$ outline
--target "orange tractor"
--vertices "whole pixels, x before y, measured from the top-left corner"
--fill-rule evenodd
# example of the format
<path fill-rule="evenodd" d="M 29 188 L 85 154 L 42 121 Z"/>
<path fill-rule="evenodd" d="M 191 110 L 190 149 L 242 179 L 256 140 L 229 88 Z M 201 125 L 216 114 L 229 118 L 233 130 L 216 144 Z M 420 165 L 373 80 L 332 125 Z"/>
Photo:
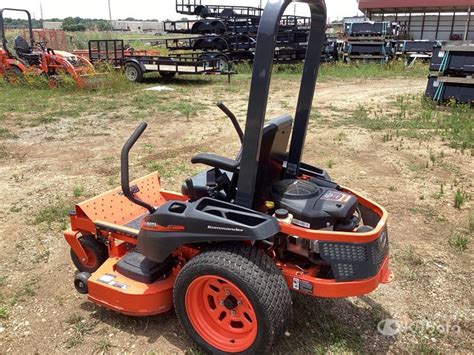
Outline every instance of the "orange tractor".
<path fill-rule="evenodd" d="M 30 75 L 37 76 L 44 76 L 48 81 L 48 85 L 53 88 L 57 86 L 61 75 L 65 75 L 71 77 L 79 88 L 89 87 L 94 82 L 97 75 L 93 66 L 87 59 L 67 52 L 59 52 L 47 47 L 47 43 L 34 41 L 31 17 L 30 13 L 26 10 L 8 8 L 0 9 L 0 32 L 2 39 L 2 48 L 0 50 L 0 74 L 7 82 L 15 84 L 23 81 L 25 77 Z M 28 30 L 29 40 L 22 36 L 18 36 L 14 39 L 13 48 L 13 52 L 8 46 L 8 41 L 5 34 L 5 28 L 3 14 L 6 11 L 26 12 L 28 19 Z"/>

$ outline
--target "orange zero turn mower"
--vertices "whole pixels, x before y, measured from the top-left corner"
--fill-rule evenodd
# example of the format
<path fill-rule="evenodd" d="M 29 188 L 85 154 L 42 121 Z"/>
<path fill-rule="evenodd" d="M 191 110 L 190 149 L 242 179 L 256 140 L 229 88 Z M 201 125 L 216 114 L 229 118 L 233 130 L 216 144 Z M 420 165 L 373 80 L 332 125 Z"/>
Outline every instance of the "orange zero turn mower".
<path fill-rule="evenodd" d="M 291 0 L 268 1 L 259 29 L 245 131 L 241 129 L 235 117 L 222 103 L 217 104 L 231 120 L 242 143 L 241 151 L 235 159 L 209 154 L 198 154 L 191 159 L 192 163 L 206 164 L 209 168 L 185 181 L 180 193 L 162 189 L 158 172 L 129 182 L 129 152 L 147 127 L 143 122 L 124 145 L 121 157 L 121 187 L 76 205 L 70 216 L 71 227 L 63 234 L 71 248 L 72 260 L 79 271 L 73 279 L 76 289 L 94 303 L 129 316 L 147 316 L 166 312 L 174 307 L 179 319 L 189 335 L 204 351 L 214 353 L 257 353 L 269 351 L 284 331 L 292 312 L 291 291 L 314 297 L 336 298 L 362 295 L 372 292 L 378 285 L 389 281 L 387 213 L 383 207 L 356 192 L 333 181 L 325 171 L 300 161 L 314 94 L 326 21 L 326 8 L 323 0 L 306 0 L 311 9 L 312 25 L 295 118 L 284 115 L 264 123 L 276 37 L 281 16 Z"/>

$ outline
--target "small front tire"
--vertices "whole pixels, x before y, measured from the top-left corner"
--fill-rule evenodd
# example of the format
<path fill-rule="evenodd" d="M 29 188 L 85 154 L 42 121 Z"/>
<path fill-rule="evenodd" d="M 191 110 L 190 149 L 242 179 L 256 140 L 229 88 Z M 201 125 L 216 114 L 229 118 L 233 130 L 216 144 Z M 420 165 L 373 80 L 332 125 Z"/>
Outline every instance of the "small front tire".
<path fill-rule="evenodd" d="M 72 260 L 77 269 L 82 272 L 87 272 L 92 273 L 96 271 L 105 261 L 108 257 L 108 251 L 107 246 L 103 243 L 97 240 L 94 236 L 90 235 L 86 235 L 79 238 L 79 242 L 85 251 L 88 257 L 88 261 L 86 262 L 81 261 L 71 248 L 71 252 L 70 250 Z"/>

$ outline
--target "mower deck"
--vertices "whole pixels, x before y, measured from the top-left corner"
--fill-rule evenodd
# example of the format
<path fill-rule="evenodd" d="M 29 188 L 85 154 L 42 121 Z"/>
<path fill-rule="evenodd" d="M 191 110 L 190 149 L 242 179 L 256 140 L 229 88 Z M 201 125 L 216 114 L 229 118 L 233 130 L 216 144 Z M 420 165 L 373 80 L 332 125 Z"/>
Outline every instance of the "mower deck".
<path fill-rule="evenodd" d="M 123 314 L 134 316 L 145 316 L 154 315 L 168 311 L 172 308 L 172 291 L 176 275 L 172 273 L 165 278 L 160 279 L 150 284 L 139 282 L 122 275 L 116 271 L 116 265 L 121 259 L 114 257 L 108 259 L 96 272 L 92 274 L 88 282 L 89 293 L 88 299 L 95 303 Z"/>

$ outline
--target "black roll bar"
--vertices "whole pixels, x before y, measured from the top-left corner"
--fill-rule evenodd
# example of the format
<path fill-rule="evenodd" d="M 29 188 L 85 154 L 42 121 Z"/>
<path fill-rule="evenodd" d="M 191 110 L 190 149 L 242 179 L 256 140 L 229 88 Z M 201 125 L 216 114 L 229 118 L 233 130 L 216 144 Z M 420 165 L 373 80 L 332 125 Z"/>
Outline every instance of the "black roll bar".
<path fill-rule="evenodd" d="M 147 128 L 147 123 L 143 122 L 137 128 L 130 137 L 125 144 L 122 149 L 121 156 L 121 185 L 123 194 L 132 202 L 138 205 L 147 209 L 150 213 L 154 213 L 156 209 L 150 205 L 134 196 L 130 188 L 129 173 L 129 152 L 140 137 Z"/>
<path fill-rule="evenodd" d="M 32 20 L 31 15 L 29 11 L 23 9 L 7 8 L 4 8 L 0 9 L 0 32 L 2 40 L 2 44 L 3 48 L 7 53 L 10 57 L 13 54 L 9 51 L 8 46 L 7 47 L 8 42 L 6 38 L 5 31 L 4 19 L 3 15 L 4 11 L 9 11 L 24 12 L 27 14 L 28 20 L 29 31 L 30 41 L 30 46 L 32 47 L 34 46 L 34 42 L 32 26 Z"/>
<path fill-rule="evenodd" d="M 277 35 L 283 13 L 290 3 L 297 2 L 307 3 L 311 11 L 311 26 L 310 33 L 296 111 L 287 167 L 287 176 L 297 176 L 301 159 L 308 122 L 310 115 L 320 61 L 320 52 L 324 41 L 326 24 L 326 6 L 324 0 L 273 0 L 268 2 L 263 12 L 258 31 L 249 102 L 244 138 L 240 171 L 239 176 L 236 203 L 244 207 L 253 208 L 256 182 L 258 167 L 258 162 L 269 92 Z"/>

